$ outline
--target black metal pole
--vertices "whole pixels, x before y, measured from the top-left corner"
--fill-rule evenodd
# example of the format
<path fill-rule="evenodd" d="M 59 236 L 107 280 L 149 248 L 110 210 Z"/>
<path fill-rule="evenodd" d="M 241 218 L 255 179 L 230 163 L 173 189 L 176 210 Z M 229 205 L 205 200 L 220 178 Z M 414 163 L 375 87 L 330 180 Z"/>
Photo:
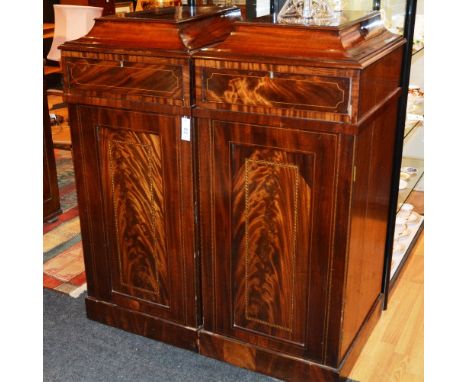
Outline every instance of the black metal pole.
<path fill-rule="evenodd" d="M 391 187 L 390 202 L 388 218 L 387 236 L 385 249 L 384 274 L 382 285 L 382 291 L 384 295 L 383 310 L 387 309 L 390 285 L 390 276 L 396 214 L 398 199 L 400 173 L 402 158 L 404 135 L 404 131 L 406 120 L 406 114 L 411 65 L 414 29 L 416 14 L 417 0 L 407 0 L 406 7 L 406 14 L 404 28 L 404 36 L 407 42 L 404 49 L 400 84 L 402 92 L 399 104 L 396 135 Z"/>

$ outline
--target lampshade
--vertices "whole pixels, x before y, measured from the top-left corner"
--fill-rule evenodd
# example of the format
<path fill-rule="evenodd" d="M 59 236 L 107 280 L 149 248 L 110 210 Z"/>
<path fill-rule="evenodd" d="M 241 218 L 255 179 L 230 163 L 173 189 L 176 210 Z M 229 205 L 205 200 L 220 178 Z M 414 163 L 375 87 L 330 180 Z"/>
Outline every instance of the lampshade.
<path fill-rule="evenodd" d="M 54 9 L 55 25 L 53 41 L 47 59 L 54 61 L 60 61 L 60 50 L 57 48 L 66 41 L 77 39 L 87 34 L 94 25 L 94 19 L 100 17 L 104 8 L 98 7 L 67 5 L 55 4 Z"/>

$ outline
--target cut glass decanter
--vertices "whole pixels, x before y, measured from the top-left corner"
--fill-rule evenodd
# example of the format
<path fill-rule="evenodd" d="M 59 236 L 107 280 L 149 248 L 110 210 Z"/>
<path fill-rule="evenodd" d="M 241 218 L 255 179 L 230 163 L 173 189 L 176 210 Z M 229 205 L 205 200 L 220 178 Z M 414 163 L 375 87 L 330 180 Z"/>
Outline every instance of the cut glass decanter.
<path fill-rule="evenodd" d="M 277 19 L 279 23 L 292 24 L 304 24 L 325 25 L 329 25 L 336 21 L 336 16 L 326 0 L 287 0 L 286 2 L 279 12 Z"/>

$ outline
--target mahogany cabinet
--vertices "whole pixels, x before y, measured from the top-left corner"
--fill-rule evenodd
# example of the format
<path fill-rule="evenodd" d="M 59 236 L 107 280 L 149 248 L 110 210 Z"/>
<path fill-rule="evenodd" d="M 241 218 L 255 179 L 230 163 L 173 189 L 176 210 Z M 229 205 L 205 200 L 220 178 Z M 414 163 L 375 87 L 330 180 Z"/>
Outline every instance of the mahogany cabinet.
<path fill-rule="evenodd" d="M 404 39 L 386 31 L 378 13 L 367 15 L 349 12 L 344 14 L 340 24 L 325 27 L 276 24 L 270 17 L 236 23 L 233 31 L 224 42 L 195 54 L 196 119 L 198 130 L 202 284 L 204 326 L 200 331 L 200 353 L 247 368 L 287 380 L 334 380 L 347 374 L 381 311 L 381 290 L 389 199 L 402 53 Z"/>
<path fill-rule="evenodd" d="M 86 304 L 88 317 L 104 323 L 193 350 L 197 348 L 197 329 L 201 322 L 198 257 L 196 240 L 193 160 L 193 143 L 189 137 L 181 137 L 181 117 L 191 115 L 191 52 L 207 44 L 222 40 L 230 31 L 230 25 L 240 14 L 236 8 L 201 7 L 196 10 L 183 7 L 131 14 L 126 17 L 111 16 L 100 18 L 87 36 L 62 46 L 62 66 L 64 70 L 64 99 L 69 105 L 69 111 L 88 289 Z"/>
<path fill-rule="evenodd" d="M 178 7 L 98 19 L 88 36 L 64 45 L 62 53 L 66 99 L 69 105 L 88 288 L 87 313 L 90 318 L 281 379 L 300 381 L 333 381 L 347 375 L 381 312 L 381 290 L 397 110 L 402 52 L 406 40 L 385 30 L 379 14 L 344 13 L 334 26 L 279 25 L 269 15 L 252 21 L 238 21 L 238 8 Z"/>

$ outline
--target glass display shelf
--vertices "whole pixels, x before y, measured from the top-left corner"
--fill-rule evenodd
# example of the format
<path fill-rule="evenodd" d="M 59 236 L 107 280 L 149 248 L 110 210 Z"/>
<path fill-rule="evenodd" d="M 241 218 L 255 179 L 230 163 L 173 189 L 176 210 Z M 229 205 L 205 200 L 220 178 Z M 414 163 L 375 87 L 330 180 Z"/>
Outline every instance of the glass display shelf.
<path fill-rule="evenodd" d="M 424 46 L 420 47 L 413 47 L 412 55 L 414 56 L 419 53 L 422 52 L 423 52 L 424 48 Z"/>
<path fill-rule="evenodd" d="M 402 169 L 406 167 L 410 167 L 418 169 L 416 175 L 412 175 L 405 181 L 409 183 L 406 188 L 399 191 L 397 209 L 397 213 L 400 209 L 402 204 L 407 202 L 409 197 L 411 193 L 418 183 L 424 174 L 424 160 L 413 158 L 408 158 L 402 157 Z"/>
<path fill-rule="evenodd" d="M 413 224 L 407 224 L 406 229 L 410 232 L 407 236 L 397 239 L 395 243 L 395 249 L 398 245 L 402 246 L 398 249 L 400 250 L 394 249 L 392 258 L 390 274 L 390 278 L 391 282 L 393 281 L 400 271 L 405 259 L 406 259 L 414 245 L 415 239 L 418 235 L 423 227 L 424 220 L 424 216 L 419 215 L 419 220 Z"/>
<path fill-rule="evenodd" d="M 417 121 L 407 119 L 405 126 L 404 136 L 405 138 L 418 126 L 422 123 L 422 121 L 416 120 Z"/>

